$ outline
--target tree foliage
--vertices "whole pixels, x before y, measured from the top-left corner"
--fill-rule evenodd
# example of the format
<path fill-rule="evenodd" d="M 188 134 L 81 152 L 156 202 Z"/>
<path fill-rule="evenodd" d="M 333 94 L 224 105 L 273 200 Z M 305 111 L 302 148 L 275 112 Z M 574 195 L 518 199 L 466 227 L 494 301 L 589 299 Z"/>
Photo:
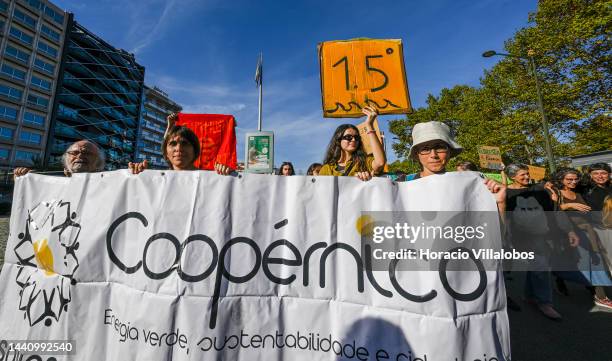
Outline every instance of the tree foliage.
<path fill-rule="evenodd" d="M 541 0 L 535 13 L 529 14 L 528 26 L 519 30 L 505 42 L 505 51 L 513 57 L 503 57 L 490 71 L 485 71 L 478 87 L 458 85 L 450 89 L 444 89 L 436 96 L 429 94 L 425 107 L 417 109 L 405 118 L 391 121 L 390 130 L 398 140 L 392 147 L 400 159 L 392 168 L 400 167 L 406 161 L 412 141 L 409 134 L 416 123 L 434 120 L 444 121 L 457 134 L 457 141 L 466 148 L 457 160 L 468 160 L 478 164 L 478 145 L 499 146 L 506 162 L 522 162 L 542 165 L 546 162 L 541 116 L 538 110 L 535 80 L 528 58 L 532 56 L 537 66 L 537 74 L 551 134 L 553 151 L 558 161 L 573 155 L 611 149 L 612 133 L 610 112 L 612 76 L 611 52 L 612 2 L 602 0 Z"/>

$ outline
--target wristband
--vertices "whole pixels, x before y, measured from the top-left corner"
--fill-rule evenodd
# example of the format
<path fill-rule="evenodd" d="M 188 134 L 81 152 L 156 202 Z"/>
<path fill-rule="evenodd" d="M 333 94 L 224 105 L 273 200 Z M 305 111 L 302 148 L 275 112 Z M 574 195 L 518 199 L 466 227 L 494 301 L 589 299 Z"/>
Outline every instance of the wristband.
<path fill-rule="evenodd" d="M 376 131 L 374 130 L 370 130 L 365 133 L 367 134 L 372 134 L 372 133 L 376 134 Z"/>

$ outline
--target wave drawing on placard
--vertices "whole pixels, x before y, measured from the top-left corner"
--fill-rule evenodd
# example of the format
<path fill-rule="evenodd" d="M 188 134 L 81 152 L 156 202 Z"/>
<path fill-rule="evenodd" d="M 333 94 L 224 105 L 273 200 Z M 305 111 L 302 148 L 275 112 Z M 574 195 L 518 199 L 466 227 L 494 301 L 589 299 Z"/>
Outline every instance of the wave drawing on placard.
<path fill-rule="evenodd" d="M 361 110 L 363 107 L 355 101 L 351 101 L 347 104 L 348 107 L 339 102 L 335 103 L 336 107 L 333 109 L 326 109 L 325 112 L 332 113 L 336 112 L 341 109 L 345 112 L 351 111 L 353 109 L 353 105 L 357 109 Z M 366 99 L 365 102 L 368 105 L 374 105 L 378 109 L 385 109 L 389 107 L 402 108 L 394 103 L 387 99 L 383 99 L 386 103 L 383 105 L 378 104 L 378 102 L 370 99 Z"/>

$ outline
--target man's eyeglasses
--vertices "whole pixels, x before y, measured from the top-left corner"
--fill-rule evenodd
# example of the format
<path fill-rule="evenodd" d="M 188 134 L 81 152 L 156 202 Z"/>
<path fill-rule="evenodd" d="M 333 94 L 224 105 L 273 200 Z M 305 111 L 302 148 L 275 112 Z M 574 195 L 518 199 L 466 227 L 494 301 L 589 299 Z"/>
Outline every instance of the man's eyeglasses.
<path fill-rule="evenodd" d="M 352 135 L 348 134 L 341 137 L 343 138 L 340 139 L 350 142 L 354 140 L 356 141 L 360 141 L 361 139 L 362 138 L 358 135 Z"/>
<path fill-rule="evenodd" d="M 73 157 L 76 157 L 80 155 L 82 157 L 90 157 L 94 155 L 94 153 L 88 150 L 73 150 L 65 152 L 69 155 Z"/>
<path fill-rule="evenodd" d="M 421 155 L 429 155 L 432 150 L 436 153 L 438 153 L 443 154 L 448 152 L 450 148 L 447 144 L 441 143 L 439 144 L 427 145 L 423 146 L 418 149 L 418 153 Z"/>

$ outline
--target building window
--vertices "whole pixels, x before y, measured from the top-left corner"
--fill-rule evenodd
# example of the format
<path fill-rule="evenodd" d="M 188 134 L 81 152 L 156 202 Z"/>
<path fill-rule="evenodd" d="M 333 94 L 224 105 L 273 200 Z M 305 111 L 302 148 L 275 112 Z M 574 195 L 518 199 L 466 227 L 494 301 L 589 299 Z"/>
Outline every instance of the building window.
<path fill-rule="evenodd" d="M 27 100 L 28 103 L 32 105 L 44 107 L 46 108 L 48 106 L 49 100 L 42 97 L 31 94 L 29 94 Z"/>
<path fill-rule="evenodd" d="M 36 28 L 36 20 L 17 9 L 15 9 L 13 14 L 15 18 L 19 20 L 26 25 L 31 28 L 34 29 Z"/>
<path fill-rule="evenodd" d="M 5 50 L 5 55 L 26 63 L 30 62 L 29 61 L 30 56 L 29 54 L 14 47 L 8 44 Z"/>
<path fill-rule="evenodd" d="M 45 122 L 45 118 L 44 116 L 29 112 L 25 112 L 23 119 L 23 121 L 29 123 L 41 126 L 43 126 Z"/>
<path fill-rule="evenodd" d="M 2 84 L 0 84 L 0 95 L 3 95 L 17 100 L 21 100 L 23 93 L 22 91 Z"/>
<path fill-rule="evenodd" d="M 0 126 L 0 138 L 8 139 L 12 139 L 14 134 L 14 130 L 10 128 Z"/>
<path fill-rule="evenodd" d="M 7 11 L 8 7 L 8 3 L 4 2 L 5 1 L 0 1 L 0 11 L 5 12 Z"/>
<path fill-rule="evenodd" d="M 9 159 L 10 151 L 8 149 L 0 148 L 0 159 L 4 160 L 8 160 Z"/>
<path fill-rule="evenodd" d="M 10 35 L 19 40 L 29 45 L 33 45 L 33 37 L 29 35 L 14 27 L 11 27 L 10 31 Z"/>
<path fill-rule="evenodd" d="M 38 50 L 54 58 L 57 57 L 58 51 L 58 50 L 47 44 L 41 41 L 39 41 L 38 46 Z"/>
<path fill-rule="evenodd" d="M 27 1 L 29 5 L 36 9 L 41 10 L 45 7 L 44 6 L 39 0 L 29 0 Z"/>
<path fill-rule="evenodd" d="M 34 133 L 27 131 L 21 131 L 20 134 L 19 140 L 25 142 L 36 144 L 40 144 L 42 138 L 40 134 Z"/>
<path fill-rule="evenodd" d="M 11 78 L 21 80 L 25 80 L 25 72 L 18 69 L 12 67 L 8 65 L 4 64 L 0 69 L 2 69 L 0 71 Z"/>
<path fill-rule="evenodd" d="M 58 42 L 60 41 L 60 34 L 45 25 L 42 25 L 41 30 L 41 32 L 49 37 L 54 40 Z"/>
<path fill-rule="evenodd" d="M 32 75 L 31 79 L 31 83 L 32 85 L 48 91 L 52 90 L 51 89 L 51 82 L 37 77 L 33 75 Z"/>
<path fill-rule="evenodd" d="M 57 23 L 61 25 L 63 25 L 64 17 L 63 15 L 58 13 L 54 10 L 49 7 L 50 6 L 43 5 L 44 7 L 44 13 L 50 17 Z"/>
<path fill-rule="evenodd" d="M 28 162 L 32 162 L 33 164 L 34 159 L 39 155 L 37 154 L 32 152 L 20 150 L 17 150 L 15 154 L 15 159 L 18 160 Z"/>
<path fill-rule="evenodd" d="M 63 104 L 59 104 L 58 109 L 58 115 L 74 119 L 77 119 L 78 115 L 78 111 L 75 110 Z"/>
<path fill-rule="evenodd" d="M 5 119 L 16 120 L 17 116 L 17 109 L 10 107 L 4 106 L 0 106 L 0 117 Z"/>
<path fill-rule="evenodd" d="M 50 74 L 53 74 L 54 72 L 55 66 L 51 64 L 45 62 L 37 58 L 36 58 L 34 62 L 34 66 L 37 68 Z"/>

